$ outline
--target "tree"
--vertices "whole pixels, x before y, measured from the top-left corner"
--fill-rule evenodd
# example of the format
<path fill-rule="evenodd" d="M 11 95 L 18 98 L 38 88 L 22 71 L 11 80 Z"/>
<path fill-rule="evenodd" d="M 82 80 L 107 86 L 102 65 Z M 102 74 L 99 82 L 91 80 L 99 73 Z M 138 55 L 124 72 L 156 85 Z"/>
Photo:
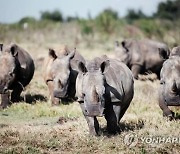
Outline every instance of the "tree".
<path fill-rule="evenodd" d="M 180 18 L 180 0 L 166 0 L 168 1 L 159 3 L 157 11 L 154 15 L 154 17 L 156 17 L 164 19 L 175 20 L 179 18 Z"/>
<path fill-rule="evenodd" d="M 126 19 L 132 21 L 130 20 L 135 20 L 144 18 L 148 18 L 147 17 L 141 10 L 136 11 L 132 9 L 129 9 L 126 16 L 125 17 Z"/>
<path fill-rule="evenodd" d="M 52 12 L 47 11 L 41 12 L 41 19 L 44 20 L 60 21 L 63 21 L 63 17 L 61 12 L 57 10 L 56 10 Z"/>

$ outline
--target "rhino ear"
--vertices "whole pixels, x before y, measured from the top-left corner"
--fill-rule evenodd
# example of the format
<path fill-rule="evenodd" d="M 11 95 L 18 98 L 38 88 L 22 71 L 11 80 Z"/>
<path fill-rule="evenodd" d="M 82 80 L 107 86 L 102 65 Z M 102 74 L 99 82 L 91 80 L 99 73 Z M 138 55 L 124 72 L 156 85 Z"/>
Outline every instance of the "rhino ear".
<path fill-rule="evenodd" d="M 162 57 L 164 59 L 168 59 L 169 57 L 170 52 L 165 50 L 166 49 L 160 48 L 158 48 L 160 57 Z"/>
<path fill-rule="evenodd" d="M 68 58 L 70 59 L 74 58 L 76 52 L 76 48 L 74 48 L 74 50 L 68 54 Z"/>
<path fill-rule="evenodd" d="M 17 48 L 19 47 L 15 44 L 14 44 L 10 47 L 10 51 L 11 53 L 14 57 L 18 55 L 18 51 Z"/>
<path fill-rule="evenodd" d="M 103 61 L 100 66 L 101 70 L 102 74 L 103 73 L 107 72 L 108 68 L 109 68 L 110 64 L 109 60 L 105 60 L 107 61 Z"/>
<path fill-rule="evenodd" d="M 122 47 L 126 48 L 125 47 L 126 41 L 125 40 L 121 42 Z"/>
<path fill-rule="evenodd" d="M 54 59 L 58 58 L 57 57 L 55 50 L 54 50 L 50 48 L 49 51 L 49 56 L 53 58 Z"/>
<path fill-rule="evenodd" d="M 0 44 L 0 51 L 4 50 L 3 49 L 3 44 Z"/>
<path fill-rule="evenodd" d="M 84 63 L 80 61 L 78 65 L 78 68 L 80 72 L 85 73 L 87 72 L 87 69 Z"/>

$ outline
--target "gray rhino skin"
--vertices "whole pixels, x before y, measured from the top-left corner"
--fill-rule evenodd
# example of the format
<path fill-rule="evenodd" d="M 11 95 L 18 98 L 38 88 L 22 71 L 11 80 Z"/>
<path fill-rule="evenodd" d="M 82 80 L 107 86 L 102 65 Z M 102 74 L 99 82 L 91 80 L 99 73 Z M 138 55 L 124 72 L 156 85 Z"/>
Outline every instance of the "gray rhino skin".
<path fill-rule="evenodd" d="M 75 50 L 70 52 L 71 51 L 69 51 L 63 55 L 58 56 L 54 50 L 52 49 L 49 50 L 50 63 L 48 63 L 47 69 L 45 74 L 44 77 L 45 81 L 48 86 L 52 103 L 52 105 L 58 105 L 59 103 L 59 101 L 63 100 L 65 101 L 75 99 L 75 95 L 76 91 L 75 88 L 76 80 L 78 72 L 78 68 L 77 61 L 81 61 L 85 62 L 84 58 L 77 52 Z"/>
<path fill-rule="evenodd" d="M 76 82 L 76 94 L 78 98 L 78 102 L 79 102 L 83 113 L 87 121 L 89 127 L 89 131 L 91 135 L 99 135 L 99 125 L 98 121 L 96 117 L 104 115 L 107 122 L 107 128 L 109 133 L 116 133 L 118 130 L 118 124 L 120 120 L 129 106 L 134 94 L 134 84 L 133 77 L 131 72 L 127 66 L 121 62 L 117 60 L 109 59 L 105 56 L 102 57 L 93 59 L 93 60 L 87 63 L 87 68 L 83 62 L 79 62 L 79 73 Z"/>
<path fill-rule="evenodd" d="M 138 40 L 128 39 L 123 41 L 122 41 L 120 45 L 118 41 L 116 41 L 115 48 L 115 52 L 117 55 L 118 59 L 126 64 L 132 71 L 133 75 L 135 79 L 138 79 L 138 74 L 144 74 L 148 72 L 151 72 L 156 74 L 159 79 L 160 77 L 160 71 L 162 67 L 163 62 L 165 61 L 159 54 L 160 51 L 163 55 L 165 59 L 168 57 L 170 51 L 169 50 L 166 44 L 155 41 L 149 40 Z"/>
<path fill-rule="evenodd" d="M 12 102 L 16 102 L 20 100 L 20 95 L 25 86 L 27 86 L 31 80 L 34 74 L 34 70 L 35 70 L 33 59 L 31 57 L 28 52 L 27 52 L 16 44 L 9 44 L 3 51 L 3 46 L 1 46 L 2 52 L 1 50 L 0 57 L 0 84 L 1 104 L 1 108 L 5 108 L 11 104 L 10 101 L 10 96 Z M 12 90 L 11 96 L 9 90 Z"/>
<path fill-rule="evenodd" d="M 159 97 L 159 105 L 163 112 L 163 115 L 169 117 L 170 120 L 174 118 L 174 112 L 169 109 L 168 106 L 180 106 L 180 46 L 173 48 L 173 49 L 168 60 L 165 61 L 161 70 L 160 77 L 161 80 L 160 80 Z"/>

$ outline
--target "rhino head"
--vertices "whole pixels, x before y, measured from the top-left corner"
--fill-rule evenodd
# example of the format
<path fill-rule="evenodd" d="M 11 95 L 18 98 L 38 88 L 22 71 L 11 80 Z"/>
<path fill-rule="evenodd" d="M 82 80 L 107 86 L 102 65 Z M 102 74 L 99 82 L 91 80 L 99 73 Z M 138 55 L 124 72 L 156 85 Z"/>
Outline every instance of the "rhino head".
<path fill-rule="evenodd" d="M 117 55 L 119 60 L 127 65 L 129 64 L 130 55 L 128 47 L 128 42 L 124 40 L 123 42 L 122 40 L 121 44 L 119 41 L 115 41 L 115 52 Z"/>
<path fill-rule="evenodd" d="M 180 61 L 179 56 L 178 56 L 171 58 L 166 62 L 164 64 L 165 67 L 162 68 L 161 73 L 161 80 L 160 82 L 162 86 L 165 100 L 167 104 L 167 105 L 172 106 L 180 105 L 180 78 L 179 80 L 180 72 Z"/>
<path fill-rule="evenodd" d="M 70 60 L 74 57 L 75 53 L 75 51 L 73 51 L 66 55 L 57 56 L 55 51 L 53 49 L 49 49 L 49 57 L 50 55 L 53 59 L 53 62 L 51 66 L 50 73 L 51 71 L 51 79 L 48 79 L 52 81 L 53 81 L 54 87 L 53 91 L 54 97 L 59 98 L 66 98 L 67 96 L 68 89 L 70 78 L 71 67 L 70 66 Z"/>
<path fill-rule="evenodd" d="M 105 101 L 104 97 L 105 93 L 105 81 L 104 74 L 106 71 L 109 65 L 109 61 L 107 60 L 105 61 L 104 61 L 99 65 L 98 65 L 97 61 L 91 61 L 86 67 L 84 63 L 82 62 L 79 63 L 79 69 L 80 73 L 77 75 L 83 74 L 82 81 L 82 94 L 84 101 L 84 111 L 83 111 L 86 116 L 103 116 L 103 114 L 105 107 Z"/>
<path fill-rule="evenodd" d="M 17 76 L 18 67 L 20 67 L 20 65 L 17 60 L 18 52 L 18 46 L 16 44 L 12 44 L 8 46 L 7 47 L 6 49 L 1 51 L 0 56 L 0 93 L 2 94 L 7 92 L 11 87 L 11 86 L 15 80 L 16 80 Z M 2 45 L 1 48 L 2 50 Z"/>

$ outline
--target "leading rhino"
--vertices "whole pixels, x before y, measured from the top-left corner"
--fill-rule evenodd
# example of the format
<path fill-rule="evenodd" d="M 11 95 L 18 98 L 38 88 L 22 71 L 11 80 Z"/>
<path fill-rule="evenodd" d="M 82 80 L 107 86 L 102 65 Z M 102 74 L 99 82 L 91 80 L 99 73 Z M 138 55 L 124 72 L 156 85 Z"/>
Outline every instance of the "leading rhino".
<path fill-rule="evenodd" d="M 0 55 L 0 84 L 1 104 L 1 108 L 6 108 L 9 104 L 10 106 L 10 98 L 12 102 L 16 102 L 20 100 L 20 95 L 25 86 L 27 86 L 31 80 L 34 74 L 34 71 L 35 69 L 33 60 L 27 51 L 26 51 L 17 45 L 15 44 L 9 44 L 3 51 L 3 46 L 1 45 L 2 52 L 1 50 Z M 12 90 L 11 95 L 9 90 Z"/>
<path fill-rule="evenodd" d="M 116 40 L 115 47 L 115 55 L 116 53 L 118 59 L 126 64 L 132 71 L 133 75 L 135 79 L 138 79 L 138 74 L 144 74 L 148 72 L 151 72 L 156 74 L 159 79 L 160 77 L 160 71 L 162 67 L 162 65 L 165 60 L 169 55 L 170 52 L 166 44 L 151 40 L 140 40 L 129 39 L 122 41 L 121 44 L 117 41 Z M 161 52 L 164 58 L 162 58 L 159 54 L 159 52 Z"/>
<path fill-rule="evenodd" d="M 53 49 L 49 49 L 49 54 L 48 58 L 44 67 L 45 67 L 44 75 L 44 79 L 48 87 L 50 95 L 50 100 L 51 98 L 52 105 L 58 105 L 60 100 L 75 99 L 75 85 L 78 72 L 78 70 L 77 61 L 81 61 L 85 62 L 84 58 L 75 50 L 71 51 L 66 47 L 64 47 L 62 52 L 60 53 Z"/>
<path fill-rule="evenodd" d="M 174 118 L 174 112 L 169 109 L 168 106 L 180 106 L 180 46 L 173 48 L 173 49 L 168 60 L 165 61 L 161 70 L 160 76 L 160 80 L 159 97 L 159 105 L 163 112 L 163 115 L 169 117 L 170 120 Z"/>
<path fill-rule="evenodd" d="M 129 106 L 134 94 L 134 83 L 132 74 L 128 67 L 120 61 L 112 59 L 108 59 L 107 57 L 103 57 L 99 58 L 96 58 L 89 62 L 86 66 L 83 62 L 79 62 L 79 73 L 76 82 L 76 89 L 78 100 L 80 104 L 83 113 L 87 121 L 89 128 L 90 134 L 95 135 L 99 135 L 99 124 L 97 118 L 99 116 L 105 116 L 107 123 L 107 128 L 109 133 L 116 133 L 118 129 L 118 124 L 120 120 L 123 116 Z"/>

